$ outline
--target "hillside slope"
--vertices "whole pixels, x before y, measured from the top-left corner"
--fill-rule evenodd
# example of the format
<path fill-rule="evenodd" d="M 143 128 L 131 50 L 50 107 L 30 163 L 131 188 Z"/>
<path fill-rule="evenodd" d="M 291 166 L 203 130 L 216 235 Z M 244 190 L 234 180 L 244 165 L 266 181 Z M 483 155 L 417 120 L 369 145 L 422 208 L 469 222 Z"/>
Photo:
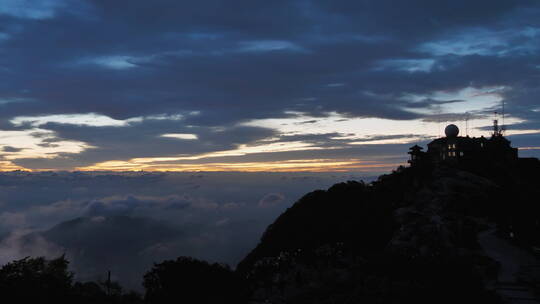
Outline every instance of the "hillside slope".
<path fill-rule="evenodd" d="M 498 302 L 498 296 L 490 287 L 497 278 L 498 263 L 487 255 L 478 242 L 478 234 L 488 228 L 488 223 L 497 226 L 500 234 L 505 236 L 512 235 L 511 243 L 528 250 L 540 243 L 538 231 L 540 219 L 538 203 L 540 163 L 536 160 L 522 160 L 514 165 L 452 167 L 448 166 L 400 168 L 391 174 L 382 176 L 374 183 L 350 182 L 337 184 L 325 191 L 319 190 L 306 195 L 280 216 L 267 229 L 257 247 L 238 265 L 236 270 L 248 278 L 253 298 L 259 301 L 305 303 L 342 303 L 362 301 L 392 303 L 407 303 L 413 301 L 419 303 L 454 303 L 458 301 Z"/>

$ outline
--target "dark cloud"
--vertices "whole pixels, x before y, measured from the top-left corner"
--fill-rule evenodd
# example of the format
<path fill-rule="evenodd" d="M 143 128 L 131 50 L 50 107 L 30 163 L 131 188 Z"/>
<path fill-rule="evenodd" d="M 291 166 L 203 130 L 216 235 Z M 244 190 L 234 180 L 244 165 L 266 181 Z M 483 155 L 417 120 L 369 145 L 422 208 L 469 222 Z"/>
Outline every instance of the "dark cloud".
<path fill-rule="evenodd" d="M 18 152 L 23 150 L 22 148 L 18 148 L 10 146 L 3 146 L 2 149 L 5 152 Z"/>
<path fill-rule="evenodd" d="M 144 1 L 132 1 L 129 6 L 103 1 L 93 1 L 86 5 L 87 18 L 78 18 L 72 14 L 59 14 L 57 18 L 40 21 L 20 21 L 23 29 L 4 42 L 6 66 L 13 58 L 24 65 L 12 70 L 8 88 L 20 87 L 23 79 L 30 81 L 31 87 L 19 88 L 39 100 L 34 112 L 63 112 L 94 111 L 117 117 L 135 116 L 153 111 L 204 109 L 216 105 L 233 115 L 237 109 L 227 109 L 222 105 L 239 103 L 252 109 L 257 104 L 256 108 L 267 113 L 261 101 L 270 100 L 280 105 L 277 112 L 297 98 L 301 98 L 315 86 L 338 82 L 363 81 L 347 78 L 367 68 L 376 58 L 410 57 L 412 53 L 405 47 L 411 44 L 393 31 L 413 30 L 418 40 L 430 38 L 434 30 L 441 32 L 473 25 L 490 25 L 499 17 L 511 14 L 516 5 L 501 1 L 471 6 L 460 1 L 435 5 L 424 0 L 401 4 L 385 1 L 378 3 L 343 1 L 333 4 L 304 1 L 274 1 L 270 4 L 257 1 L 244 1 L 233 4 L 217 1 L 203 1 L 186 5 L 164 0 L 150 4 Z M 237 52 L 241 41 L 289 40 L 307 49 L 305 53 L 281 51 L 246 54 Z M 129 56 L 137 67 L 127 71 L 107 69 L 96 64 L 76 65 L 77 60 L 107 56 Z M 333 42 L 324 31 L 340 32 L 345 29 L 350 36 Z M 378 43 L 350 37 L 366 35 L 390 38 Z M 33 50 L 32 45 L 41 45 L 39 54 L 29 57 L 23 54 Z M 325 30 L 320 30 L 318 24 L 325 24 Z M 21 105 L 12 105 L 14 113 Z M 26 73 L 25 68 L 36 73 Z M 46 73 L 47 79 L 40 77 Z"/>

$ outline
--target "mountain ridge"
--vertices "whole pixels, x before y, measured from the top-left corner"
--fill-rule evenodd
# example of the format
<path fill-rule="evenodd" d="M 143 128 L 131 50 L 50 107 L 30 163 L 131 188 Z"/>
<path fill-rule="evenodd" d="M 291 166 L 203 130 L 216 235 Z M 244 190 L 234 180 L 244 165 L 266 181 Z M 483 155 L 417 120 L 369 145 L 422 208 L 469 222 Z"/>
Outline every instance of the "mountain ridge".
<path fill-rule="evenodd" d="M 536 204 L 540 186 L 540 162 L 536 159 L 519 159 L 516 164 L 495 163 L 491 164 L 425 164 L 421 166 L 401 167 L 369 184 L 351 181 L 334 185 L 327 190 L 318 190 L 307 194 L 282 214 L 266 230 L 257 246 L 238 264 L 237 271 L 247 277 L 254 298 L 277 303 L 333 303 L 350 299 L 403 303 L 408 301 L 427 302 L 433 301 L 436 293 L 445 294 L 447 298 L 438 300 L 445 303 L 475 299 L 479 301 L 503 301 L 492 288 L 497 279 L 499 263 L 487 255 L 478 241 L 478 234 L 493 225 L 497 227 L 498 234 L 505 237 L 515 245 L 529 251 L 540 242 L 537 235 L 539 208 Z M 365 285 L 384 284 L 375 296 Z M 451 292 L 450 286 L 461 288 Z"/>

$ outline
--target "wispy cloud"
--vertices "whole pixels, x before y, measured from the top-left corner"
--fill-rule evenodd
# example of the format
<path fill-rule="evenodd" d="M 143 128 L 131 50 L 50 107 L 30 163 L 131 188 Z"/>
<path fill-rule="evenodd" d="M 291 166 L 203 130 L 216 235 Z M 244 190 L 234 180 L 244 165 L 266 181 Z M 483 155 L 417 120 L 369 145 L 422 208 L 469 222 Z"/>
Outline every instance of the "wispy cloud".
<path fill-rule="evenodd" d="M 418 51 L 429 53 L 435 56 L 454 55 L 465 56 L 469 55 L 496 56 L 505 56 L 523 53 L 532 53 L 536 52 L 540 49 L 540 45 L 537 38 L 540 36 L 540 28 L 534 27 L 525 27 L 523 28 L 516 28 L 498 31 L 484 28 L 475 28 L 456 33 L 454 36 L 433 41 L 425 42 L 418 47 Z"/>
<path fill-rule="evenodd" d="M 168 133 L 170 134 L 165 134 L 161 135 L 161 137 L 172 138 L 187 140 L 194 140 L 198 139 L 198 136 L 196 134 L 180 133 Z"/>
<path fill-rule="evenodd" d="M 377 64 L 374 70 L 379 71 L 389 70 L 409 72 L 409 73 L 422 72 L 430 72 L 433 68 L 436 62 L 435 59 L 386 59 L 377 63 Z"/>
<path fill-rule="evenodd" d="M 57 0 L 3 0 L 0 6 L 0 14 L 3 14 L 21 18 L 36 19 L 46 19 L 53 18 L 57 9 L 63 6 L 63 1 Z"/>
<path fill-rule="evenodd" d="M 69 124 L 73 125 L 92 126 L 96 127 L 107 126 L 126 126 L 129 121 L 118 120 L 102 115 L 91 113 L 86 114 L 63 114 L 39 116 L 20 116 L 13 118 L 10 122 L 17 126 L 19 126 L 27 124 L 33 127 L 38 127 L 48 123 Z"/>
<path fill-rule="evenodd" d="M 244 52 L 262 52 L 283 51 L 288 51 L 299 52 L 306 51 L 302 47 L 294 43 L 289 41 L 275 40 L 259 40 L 257 41 L 250 41 L 240 42 L 240 46 L 239 51 Z"/>

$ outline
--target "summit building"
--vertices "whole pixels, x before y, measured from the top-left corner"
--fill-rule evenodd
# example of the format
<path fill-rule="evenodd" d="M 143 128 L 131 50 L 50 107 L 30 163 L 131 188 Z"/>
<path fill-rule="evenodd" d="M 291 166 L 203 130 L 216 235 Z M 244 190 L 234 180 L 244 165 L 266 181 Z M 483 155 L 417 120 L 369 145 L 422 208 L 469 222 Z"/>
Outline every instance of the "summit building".
<path fill-rule="evenodd" d="M 503 136 L 502 130 L 495 122 L 494 131 L 490 138 L 480 137 L 459 136 L 459 128 L 453 124 L 448 125 L 445 129 L 445 137 L 438 138 L 429 143 L 427 151 L 423 151 L 423 148 L 417 145 L 411 147 L 409 152 L 410 158 L 409 163 L 413 166 L 425 163 L 435 163 L 477 162 L 510 163 L 518 160 L 518 149 L 511 146 L 510 141 Z"/>

